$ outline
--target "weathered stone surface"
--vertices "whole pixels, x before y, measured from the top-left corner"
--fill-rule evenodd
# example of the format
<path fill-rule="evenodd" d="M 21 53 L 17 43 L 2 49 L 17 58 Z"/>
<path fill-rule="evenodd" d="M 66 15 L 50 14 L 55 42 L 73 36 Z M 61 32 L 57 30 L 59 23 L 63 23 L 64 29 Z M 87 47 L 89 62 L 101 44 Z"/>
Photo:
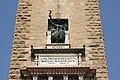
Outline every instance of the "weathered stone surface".
<path fill-rule="evenodd" d="M 106 60 L 105 52 L 104 41 L 101 24 L 100 16 L 99 5 L 98 0 L 19 0 L 18 4 L 18 8 L 16 18 L 16 23 L 14 33 L 14 38 L 12 48 L 12 53 L 10 66 L 10 70 L 9 77 L 8 75 L 9 80 L 20 80 L 20 74 L 19 70 L 26 67 L 27 66 L 32 66 L 34 65 L 31 61 L 30 45 L 32 45 L 37 48 L 45 48 L 47 41 L 46 33 L 48 28 L 48 10 L 53 10 L 53 15 L 52 13 L 53 18 L 59 18 L 68 19 L 69 26 L 70 40 L 71 48 L 78 48 L 84 46 L 82 45 L 86 45 L 85 58 L 86 59 L 82 62 L 82 66 L 85 67 L 89 67 L 95 69 L 97 69 L 97 75 L 96 73 L 97 80 L 108 80 L 108 74 Z"/>

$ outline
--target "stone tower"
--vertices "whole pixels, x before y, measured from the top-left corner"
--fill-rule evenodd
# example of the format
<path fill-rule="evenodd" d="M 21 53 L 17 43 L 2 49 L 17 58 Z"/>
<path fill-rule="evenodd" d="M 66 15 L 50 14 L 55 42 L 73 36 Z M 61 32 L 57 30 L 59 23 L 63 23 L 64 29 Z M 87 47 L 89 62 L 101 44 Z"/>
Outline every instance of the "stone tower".
<path fill-rule="evenodd" d="M 101 24 L 99 5 L 99 4 L 98 0 L 18 0 L 18 8 L 16 18 L 16 23 L 14 31 L 14 36 L 12 48 L 12 52 L 10 66 L 10 70 L 8 78 L 10 80 L 108 80 L 108 72 L 107 68 L 105 52 L 104 41 Z"/>

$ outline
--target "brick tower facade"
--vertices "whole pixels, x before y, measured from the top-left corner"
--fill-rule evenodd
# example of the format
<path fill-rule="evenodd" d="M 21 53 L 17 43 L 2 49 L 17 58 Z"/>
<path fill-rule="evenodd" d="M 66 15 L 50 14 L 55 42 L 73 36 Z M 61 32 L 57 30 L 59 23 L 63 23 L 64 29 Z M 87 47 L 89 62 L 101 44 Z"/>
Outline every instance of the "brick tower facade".
<path fill-rule="evenodd" d="M 104 41 L 101 24 L 99 5 L 99 4 L 98 0 L 18 0 L 18 8 L 16 16 L 16 23 L 14 31 L 14 36 L 12 48 L 12 52 L 10 66 L 10 70 L 8 78 L 10 80 L 64 80 L 108 80 L 108 72 L 107 68 L 105 52 Z"/>

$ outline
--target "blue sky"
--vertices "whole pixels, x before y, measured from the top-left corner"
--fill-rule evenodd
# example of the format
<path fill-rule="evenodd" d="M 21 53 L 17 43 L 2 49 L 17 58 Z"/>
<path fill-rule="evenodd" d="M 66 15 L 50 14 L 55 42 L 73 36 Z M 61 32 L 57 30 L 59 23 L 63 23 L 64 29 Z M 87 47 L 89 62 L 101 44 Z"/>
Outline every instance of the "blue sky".
<path fill-rule="evenodd" d="M 103 32 L 105 41 L 106 53 L 107 58 L 107 62 L 109 74 L 109 80 L 118 80 L 120 68 L 120 51 L 119 53 L 120 47 L 119 48 L 120 42 L 120 8 L 120 0 L 99 0 L 100 4 L 101 16 Z M 0 80 L 6 80 L 8 79 L 9 67 L 11 54 L 11 50 L 13 38 L 13 35 L 15 23 L 16 18 L 17 4 L 17 0 L 0 0 Z"/>

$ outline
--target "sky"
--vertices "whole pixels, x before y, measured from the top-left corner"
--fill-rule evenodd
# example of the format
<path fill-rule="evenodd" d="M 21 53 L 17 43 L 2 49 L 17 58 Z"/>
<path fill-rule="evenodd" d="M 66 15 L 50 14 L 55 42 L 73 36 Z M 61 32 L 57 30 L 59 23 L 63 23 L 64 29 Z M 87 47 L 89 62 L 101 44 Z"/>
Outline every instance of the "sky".
<path fill-rule="evenodd" d="M 100 4 L 100 6 L 101 18 L 103 31 L 105 43 L 106 57 L 107 61 L 108 71 L 109 80 L 118 80 L 118 79 L 120 75 L 120 57 L 120 51 L 119 53 L 120 47 L 119 48 L 120 42 L 120 0 L 99 0 Z M 17 8 L 17 0 L 0 0 L 0 80 L 8 80 L 9 68 L 10 63 L 11 51 L 13 39 L 13 35 L 15 24 Z"/>

